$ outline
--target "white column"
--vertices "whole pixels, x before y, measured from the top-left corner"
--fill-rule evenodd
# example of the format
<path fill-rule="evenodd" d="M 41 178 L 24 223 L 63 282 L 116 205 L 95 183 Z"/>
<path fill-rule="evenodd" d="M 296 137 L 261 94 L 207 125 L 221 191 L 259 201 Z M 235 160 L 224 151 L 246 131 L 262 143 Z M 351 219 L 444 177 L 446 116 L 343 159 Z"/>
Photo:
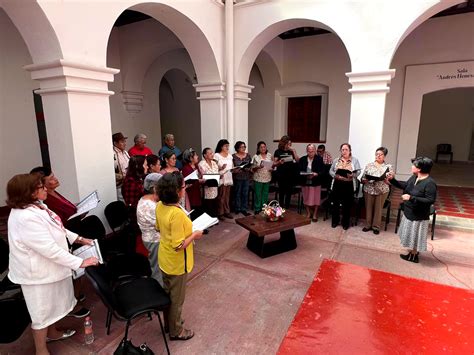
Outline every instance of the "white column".
<path fill-rule="evenodd" d="M 234 105 L 234 27 L 233 10 L 234 0 L 225 0 L 225 56 L 226 78 L 226 85 L 227 131 L 227 138 L 231 144 L 235 141 L 235 136 Z"/>
<path fill-rule="evenodd" d="M 116 199 L 116 194 L 111 136 L 111 127 L 109 103 L 109 96 L 113 94 L 108 88 L 108 82 L 112 82 L 119 70 L 105 67 L 96 67 L 60 59 L 49 63 L 28 65 L 24 68 L 31 72 L 32 79 L 40 81 L 40 89 L 36 91 L 42 97 L 52 169 L 61 181 L 60 192 L 73 202 L 77 202 L 94 190 L 98 190 L 101 202 L 98 208 L 94 210 L 93 214 L 103 217 L 103 210 L 107 204 Z"/>
<path fill-rule="evenodd" d="M 226 138 L 227 133 L 227 129 L 225 113 L 225 92 L 224 83 L 209 83 L 207 84 L 194 84 L 194 86 L 198 95 L 197 98 L 200 102 L 201 124 L 201 143 L 203 148 L 208 147 L 212 148 L 214 150 L 219 139 Z"/>
<path fill-rule="evenodd" d="M 239 140 L 245 142 L 248 146 L 248 103 L 250 100 L 249 95 L 254 87 L 250 85 L 244 84 L 240 84 L 236 83 L 234 87 L 235 89 L 235 139 L 234 143 Z"/>
<path fill-rule="evenodd" d="M 362 169 L 368 162 L 375 160 L 375 150 L 382 145 L 383 124 L 385 107 L 386 95 L 390 90 L 388 85 L 395 74 L 395 69 L 391 69 L 384 71 L 356 73 L 345 73 L 353 87 L 348 91 L 352 94 L 349 135 L 349 143 L 351 144 L 354 156 L 359 159 Z"/>

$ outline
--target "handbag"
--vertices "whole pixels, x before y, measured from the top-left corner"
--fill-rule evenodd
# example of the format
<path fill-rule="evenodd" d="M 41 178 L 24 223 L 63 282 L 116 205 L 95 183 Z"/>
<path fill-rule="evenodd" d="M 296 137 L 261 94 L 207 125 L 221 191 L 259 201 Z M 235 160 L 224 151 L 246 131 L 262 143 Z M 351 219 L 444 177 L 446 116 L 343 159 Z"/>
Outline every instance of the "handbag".
<path fill-rule="evenodd" d="M 148 347 L 146 343 L 144 343 L 139 346 L 135 346 L 130 340 L 125 339 L 127 338 L 123 338 L 117 349 L 114 351 L 113 355 L 154 355 L 154 352 Z"/>

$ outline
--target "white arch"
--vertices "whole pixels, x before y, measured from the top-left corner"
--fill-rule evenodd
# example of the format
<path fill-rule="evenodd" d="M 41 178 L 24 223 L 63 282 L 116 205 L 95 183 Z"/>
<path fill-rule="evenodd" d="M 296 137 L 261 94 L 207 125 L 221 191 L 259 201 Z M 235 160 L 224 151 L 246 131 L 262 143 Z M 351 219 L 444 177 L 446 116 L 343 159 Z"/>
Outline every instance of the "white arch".
<path fill-rule="evenodd" d="M 223 15 L 220 6 L 210 1 L 199 1 L 153 0 L 89 1 L 85 7 L 82 1 L 54 1 L 40 0 L 40 5 L 48 17 L 57 34 L 60 41 L 64 59 L 101 67 L 106 66 L 108 40 L 115 22 L 122 12 L 128 9 L 145 13 L 169 28 L 179 39 L 188 51 L 191 57 L 200 81 L 219 81 L 222 63 L 222 43 L 221 19 Z M 64 26 L 69 22 L 73 22 L 75 26 Z"/>
<path fill-rule="evenodd" d="M 62 58 L 62 50 L 58 38 L 54 29 L 47 16 L 41 7 L 37 2 L 29 1 L 0 0 L 0 7 L 4 10 L 20 33 L 28 49 L 34 63 L 41 63 L 60 58 Z"/>
<path fill-rule="evenodd" d="M 295 18 L 291 19 L 286 19 L 270 24 L 261 32 L 256 35 L 251 41 L 243 54 L 237 67 L 236 82 L 247 83 L 248 81 L 251 69 L 257 57 L 262 50 L 270 41 L 283 32 L 299 27 L 316 27 L 325 29 L 334 32 L 331 28 L 324 24 L 315 20 L 302 18 Z"/>
<path fill-rule="evenodd" d="M 416 17 L 411 21 L 407 27 L 400 27 L 400 31 L 402 31 L 391 53 L 390 60 L 391 61 L 387 64 L 391 64 L 396 53 L 401 44 L 409 34 L 413 32 L 417 27 L 434 15 L 440 12 L 453 6 L 467 1 L 465 0 L 443 0 L 433 5 L 427 4 L 425 9 L 421 9 L 421 13 L 419 14 L 414 13 Z"/>
<path fill-rule="evenodd" d="M 410 168 L 409 159 L 414 157 L 416 153 L 421 114 L 423 95 L 431 92 L 455 88 L 474 87 L 474 61 L 432 64 L 407 66 L 405 78 L 404 97 L 402 108 L 397 160 L 397 175 L 408 178 L 411 174 Z"/>

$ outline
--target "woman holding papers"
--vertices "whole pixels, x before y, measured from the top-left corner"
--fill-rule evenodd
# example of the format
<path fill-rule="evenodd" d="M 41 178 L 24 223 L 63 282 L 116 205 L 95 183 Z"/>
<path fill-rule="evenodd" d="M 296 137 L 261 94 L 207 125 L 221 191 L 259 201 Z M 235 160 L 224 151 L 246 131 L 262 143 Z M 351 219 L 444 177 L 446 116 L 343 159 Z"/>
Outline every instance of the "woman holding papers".
<path fill-rule="evenodd" d="M 183 152 L 183 164 L 182 173 L 184 178 L 189 177 L 186 180 L 187 189 L 186 187 L 186 193 L 189 199 L 190 208 L 195 210 L 198 216 L 202 211 L 201 188 L 201 184 L 204 183 L 204 180 L 200 178 L 200 175 L 198 167 L 199 157 L 196 151 L 195 152 L 191 147 Z"/>
<path fill-rule="evenodd" d="M 139 199 L 143 196 L 144 192 L 143 187 L 143 180 L 148 167 L 146 159 L 144 156 L 137 155 L 130 158 L 126 176 L 123 183 L 122 188 L 122 193 L 125 202 L 127 206 L 133 208 L 134 212 L 137 206 Z"/>
<path fill-rule="evenodd" d="M 218 143 L 215 151 L 214 158 L 218 164 L 219 172 L 221 178 L 219 183 L 218 196 L 218 214 L 219 220 L 223 220 L 224 218 L 233 219 L 232 215 L 230 213 L 230 191 L 233 184 L 232 170 L 233 166 L 233 158 L 229 151 L 229 142 L 225 139 L 221 139 Z"/>
<path fill-rule="evenodd" d="M 163 286 L 162 276 L 158 264 L 158 251 L 160 240 L 160 234 L 156 229 L 156 208 L 158 200 L 158 196 L 156 187 L 158 182 L 162 175 L 158 173 L 151 173 L 146 176 L 144 182 L 144 190 L 145 194 L 139 201 L 137 207 L 137 222 L 141 232 L 141 237 L 144 245 L 148 252 L 148 257 L 152 273 L 152 277 L 158 281 Z"/>
<path fill-rule="evenodd" d="M 194 332 L 184 328 L 181 313 L 184 302 L 187 274 L 192 271 L 194 263 L 193 254 L 193 241 L 202 238 L 203 231 L 193 231 L 193 224 L 181 207 L 178 202 L 185 194 L 185 184 L 182 175 L 178 172 L 165 174 L 159 181 L 158 186 L 159 201 L 156 210 L 156 228 L 160 233 L 161 238 L 158 255 L 159 265 L 162 272 L 164 287 L 171 299 L 171 304 L 165 315 L 165 322 L 169 324 L 170 340 L 188 340 L 194 336 Z"/>
<path fill-rule="evenodd" d="M 65 228 L 59 216 L 48 208 L 43 202 L 47 197 L 47 189 L 43 184 L 38 174 L 21 174 L 13 177 L 7 184 L 7 203 L 11 210 L 8 221 L 8 235 L 10 251 L 8 278 L 13 282 L 21 285 L 22 290 L 32 322 L 31 326 L 37 354 L 49 354 L 46 343 L 50 341 L 65 339 L 75 334 L 75 330 L 58 330 L 54 324 L 72 311 L 77 301 L 74 296 L 71 270 L 75 270 L 98 264 L 98 258 L 92 257 L 84 260 L 69 253 L 68 248 L 68 242 L 86 245 L 91 245 L 94 241 L 79 236 Z"/>
<path fill-rule="evenodd" d="M 308 144 L 306 148 L 307 155 L 302 157 L 299 161 L 300 173 L 304 179 L 304 183 L 302 188 L 304 205 L 306 210 L 306 218 L 312 218 L 313 223 L 318 221 L 318 210 L 321 200 L 321 177 L 324 173 L 324 163 L 322 157 L 316 154 L 316 148 L 314 144 Z M 314 208 L 313 214 L 311 214 L 311 209 Z"/>
<path fill-rule="evenodd" d="M 202 153 L 203 158 L 199 164 L 199 169 L 204 178 L 205 180 L 204 185 L 204 208 L 206 213 L 213 217 L 217 217 L 217 207 L 218 185 L 220 178 L 217 177 L 217 181 L 211 178 L 218 176 L 219 177 L 219 169 L 217 163 L 213 158 L 213 153 L 211 148 L 206 147 Z M 205 175 L 208 175 L 209 179 L 205 179 L 206 177 Z"/>
<path fill-rule="evenodd" d="M 345 231 L 349 228 L 350 220 L 350 214 L 356 188 L 357 184 L 357 177 L 360 173 L 360 165 L 358 159 L 352 156 L 351 150 L 351 146 L 349 143 L 345 143 L 340 146 L 340 151 L 341 155 L 333 161 L 330 171 L 330 174 L 333 178 L 331 197 L 333 206 L 332 209 L 332 227 L 335 228 L 339 223 L 339 208 L 342 207 L 342 226 Z"/>
<path fill-rule="evenodd" d="M 291 145 L 291 140 L 289 136 L 285 135 L 280 140 L 278 144 L 278 149 L 275 151 L 274 156 L 275 165 L 277 166 L 276 171 L 276 178 L 278 183 L 279 193 L 279 199 L 280 205 L 287 209 L 290 207 L 291 197 L 293 188 L 296 184 L 298 177 L 298 166 L 296 163 L 300 160 L 295 150 Z"/>
<path fill-rule="evenodd" d="M 250 167 L 251 165 L 251 158 L 250 154 L 246 152 L 246 144 L 241 141 L 237 141 L 234 146 L 235 152 L 232 156 L 233 160 L 234 169 L 232 170 L 235 194 L 234 195 L 234 209 L 236 214 L 241 213 L 245 216 L 249 216 L 251 214 L 247 212 L 248 204 L 249 185 L 252 174 Z"/>
<path fill-rule="evenodd" d="M 37 174 L 42 177 L 43 183 L 47 190 L 47 197 L 44 201 L 48 206 L 48 208 L 56 213 L 61 219 L 62 223 L 68 227 L 72 227 L 68 225 L 68 219 L 77 212 L 77 208 L 74 204 L 64 197 L 58 192 L 56 190 L 60 185 L 59 179 L 57 178 L 49 167 L 37 167 L 32 169 L 30 173 Z"/>
<path fill-rule="evenodd" d="M 257 143 L 257 151 L 252 160 L 253 171 L 254 189 L 255 193 L 254 204 L 255 215 L 256 214 L 260 213 L 263 207 L 268 201 L 269 186 L 272 178 L 273 163 L 271 154 L 268 152 L 267 147 L 265 142 L 261 141 Z"/>
<path fill-rule="evenodd" d="M 160 160 L 158 156 L 153 154 L 151 154 L 146 156 L 147 164 L 148 165 L 147 174 L 154 173 L 160 173 L 161 169 L 161 164 Z"/>
<path fill-rule="evenodd" d="M 419 263 L 419 251 L 427 251 L 427 236 L 429 224 L 431 205 L 435 203 L 437 194 L 437 185 L 433 178 L 429 176 L 434 162 L 428 157 L 417 157 L 412 164 L 412 175 L 406 182 L 398 181 L 391 174 L 388 178 L 393 186 L 403 189 L 403 194 L 401 197 L 403 201 L 403 215 L 399 229 L 399 234 L 402 246 L 409 249 L 409 253 L 405 255 L 401 253 L 400 257 L 404 260 L 416 263 Z"/>
<path fill-rule="evenodd" d="M 163 175 L 167 173 L 175 172 L 180 170 L 176 167 L 177 162 L 177 158 L 175 153 L 172 151 L 167 151 L 163 156 L 164 164 L 164 165 L 163 169 L 159 172 Z"/>
<path fill-rule="evenodd" d="M 374 234 L 378 235 L 380 231 L 382 211 L 385 201 L 387 198 L 390 190 L 389 185 L 386 181 L 387 175 L 392 176 L 394 175 L 393 169 L 391 165 L 385 163 L 385 158 L 388 153 L 387 148 L 381 147 L 376 150 L 375 157 L 375 161 L 367 164 L 363 172 L 361 181 L 364 186 L 363 188 L 364 194 L 366 213 L 366 225 L 362 230 L 365 232 L 372 230 Z"/>

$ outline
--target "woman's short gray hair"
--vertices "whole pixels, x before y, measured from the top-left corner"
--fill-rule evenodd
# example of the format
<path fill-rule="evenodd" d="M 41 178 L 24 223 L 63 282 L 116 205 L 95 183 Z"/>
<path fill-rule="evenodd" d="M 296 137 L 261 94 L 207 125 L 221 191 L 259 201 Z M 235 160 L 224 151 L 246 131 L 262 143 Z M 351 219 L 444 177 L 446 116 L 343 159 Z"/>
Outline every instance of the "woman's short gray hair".
<path fill-rule="evenodd" d="M 147 137 L 145 134 L 141 133 L 140 133 L 136 135 L 135 134 L 134 141 L 135 144 L 141 141 L 146 141 Z"/>

